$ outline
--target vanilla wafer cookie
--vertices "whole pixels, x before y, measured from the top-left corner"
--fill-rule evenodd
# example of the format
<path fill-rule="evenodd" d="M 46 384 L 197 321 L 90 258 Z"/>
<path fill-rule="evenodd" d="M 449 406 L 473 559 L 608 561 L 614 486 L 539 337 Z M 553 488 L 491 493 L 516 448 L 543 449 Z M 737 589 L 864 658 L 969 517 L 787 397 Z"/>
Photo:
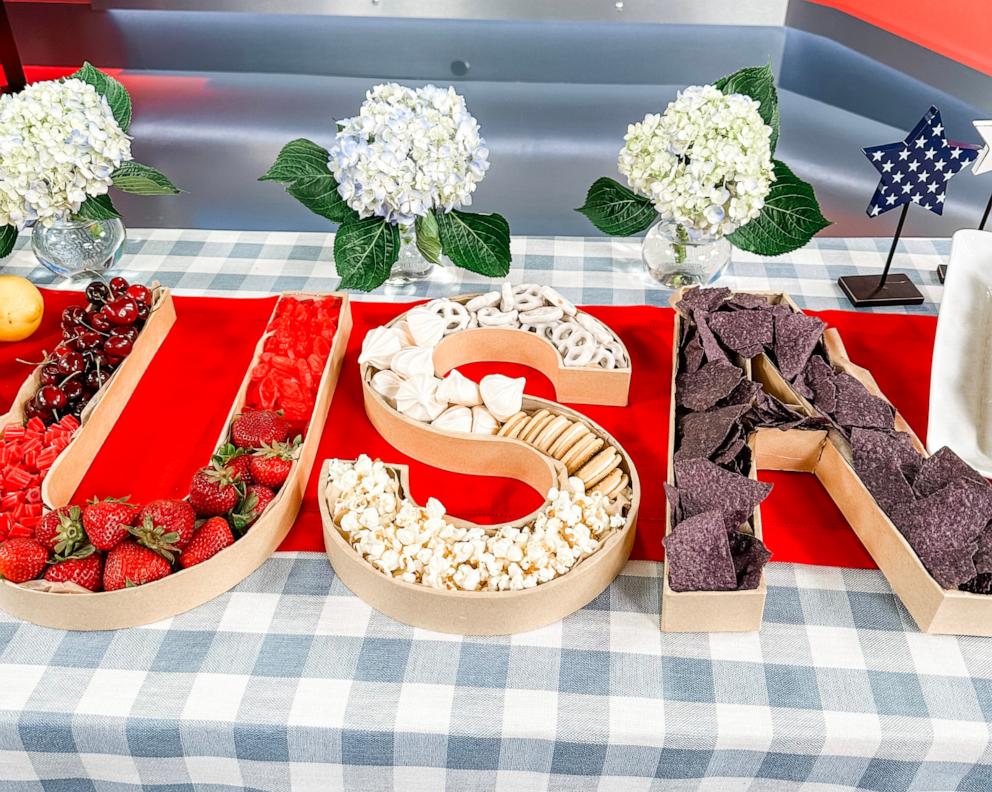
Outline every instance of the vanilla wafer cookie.
<path fill-rule="evenodd" d="M 621 462 L 620 456 L 613 447 L 608 447 L 598 453 L 579 469 L 575 475 L 583 481 L 587 490 L 604 478 L 612 471 L 618 468 Z"/>
<path fill-rule="evenodd" d="M 512 439 L 516 438 L 521 430 L 522 430 L 529 420 L 529 416 L 525 412 L 521 411 L 514 414 L 507 419 L 497 433 L 500 436 Z"/>
<path fill-rule="evenodd" d="M 543 453 L 549 453 L 550 446 L 573 424 L 568 418 L 562 415 L 556 415 L 542 430 L 538 437 L 533 441 L 533 445 Z"/>
<path fill-rule="evenodd" d="M 602 449 L 606 443 L 600 438 L 590 433 L 578 442 L 559 460 L 564 464 L 569 475 L 572 476 L 598 452 Z"/>
<path fill-rule="evenodd" d="M 531 445 L 543 429 L 555 417 L 548 409 L 542 409 L 533 415 L 527 425 L 519 434 L 518 438 Z"/>
<path fill-rule="evenodd" d="M 563 432 L 555 442 L 551 446 L 548 451 L 549 455 L 560 460 L 565 453 L 569 450 L 582 438 L 589 433 L 588 428 L 583 424 L 579 422 L 575 422 Z"/>

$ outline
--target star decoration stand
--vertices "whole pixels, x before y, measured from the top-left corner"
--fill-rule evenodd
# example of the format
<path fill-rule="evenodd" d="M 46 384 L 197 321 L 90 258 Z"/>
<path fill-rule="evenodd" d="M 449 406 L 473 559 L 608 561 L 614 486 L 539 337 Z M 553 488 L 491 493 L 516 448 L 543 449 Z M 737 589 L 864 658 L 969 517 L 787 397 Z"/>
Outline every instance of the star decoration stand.
<path fill-rule="evenodd" d="M 948 181 L 979 155 L 977 147 L 966 144 L 951 143 L 946 138 L 939 110 L 932 105 L 904 140 L 863 149 L 865 155 L 879 173 L 880 180 L 866 212 L 872 218 L 898 207 L 902 209 L 882 275 L 846 276 L 839 279 L 838 284 L 855 307 L 918 305 L 924 301 L 923 295 L 905 274 L 888 275 L 911 203 L 915 204 L 938 215 L 942 215 Z"/>

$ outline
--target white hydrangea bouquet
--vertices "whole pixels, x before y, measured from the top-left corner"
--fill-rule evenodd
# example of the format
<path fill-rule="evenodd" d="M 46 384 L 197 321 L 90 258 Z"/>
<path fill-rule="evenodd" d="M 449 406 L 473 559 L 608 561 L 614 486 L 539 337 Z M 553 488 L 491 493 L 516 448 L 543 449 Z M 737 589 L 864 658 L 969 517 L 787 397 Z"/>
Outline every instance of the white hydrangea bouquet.
<path fill-rule="evenodd" d="M 458 207 L 470 205 L 475 188 L 488 169 L 488 149 L 474 117 L 468 112 L 464 99 L 451 88 L 444 89 L 429 85 L 416 90 L 391 83 L 374 86 L 367 94 L 358 115 L 338 122 L 336 138 L 329 150 L 301 137 L 282 148 L 273 166 L 261 179 L 285 183 L 287 192 L 312 211 L 340 225 L 335 236 L 334 257 L 342 288 L 370 291 L 386 282 L 404 239 L 413 236 L 421 256 L 436 264 L 443 253 L 456 265 L 488 277 L 505 277 L 510 266 L 509 225 L 501 215 L 463 212 Z"/>
<path fill-rule="evenodd" d="M 779 132 L 779 109 L 773 75 L 769 66 L 744 68 L 710 85 L 688 87 L 660 114 L 648 114 L 641 122 L 630 125 L 617 165 L 631 189 L 609 178 L 599 178 L 589 189 L 585 205 L 579 209 L 603 233 L 626 236 L 639 233 L 658 221 L 675 226 L 676 238 L 684 242 L 725 237 L 738 248 L 761 255 L 779 255 L 800 248 L 830 223 L 822 215 L 811 186 L 794 175 L 786 164 L 773 158 Z"/>
<path fill-rule="evenodd" d="M 181 192 L 160 171 L 132 160 L 128 132 L 132 115 L 132 102 L 125 88 L 116 80 L 87 63 L 79 70 L 65 79 L 35 83 L 15 94 L 0 96 L 0 259 L 10 253 L 21 230 L 36 223 L 48 226 L 56 222 L 75 219 L 106 220 L 119 217 L 108 192 L 111 187 L 130 193 L 142 195 L 167 195 Z"/>

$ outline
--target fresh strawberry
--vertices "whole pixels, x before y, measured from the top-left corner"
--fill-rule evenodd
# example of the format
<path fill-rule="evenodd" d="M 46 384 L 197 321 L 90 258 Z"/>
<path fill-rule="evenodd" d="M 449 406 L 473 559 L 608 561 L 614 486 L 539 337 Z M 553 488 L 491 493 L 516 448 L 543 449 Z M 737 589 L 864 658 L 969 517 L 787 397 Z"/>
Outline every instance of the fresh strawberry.
<path fill-rule="evenodd" d="M 82 511 L 79 506 L 65 506 L 45 513 L 35 530 L 35 539 L 49 550 L 62 557 L 68 557 L 88 543 L 82 522 Z"/>
<path fill-rule="evenodd" d="M 0 545 L 0 578 L 4 579 L 16 584 L 22 583 L 39 577 L 44 570 L 49 554 L 45 547 L 33 539 L 27 538 L 12 538 Z"/>
<path fill-rule="evenodd" d="M 234 543 L 234 536 L 226 519 L 218 516 L 206 520 L 195 534 L 192 540 L 180 556 L 179 563 L 180 567 L 187 568 L 202 563 Z"/>
<path fill-rule="evenodd" d="M 73 556 L 56 562 L 48 568 L 44 575 L 44 579 L 51 582 L 73 583 L 93 592 L 99 591 L 102 586 L 104 558 L 90 545 L 86 549 Z"/>
<path fill-rule="evenodd" d="M 108 551 L 124 540 L 129 535 L 129 527 L 133 526 L 137 515 L 137 507 L 122 500 L 114 499 L 107 499 L 102 501 L 94 500 L 82 508 L 83 527 L 92 545 L 99 550 Z"/>
<path fill-rule="evenodd" d="M 174 534 L 175 538 L 169 543 L 180 549 L 184 548 L 190 541 L 195 531 L 196 514 L 193 508 L 187 501 L 174 499 L 160 499 L 148 503 L 139 510 L 137 518 L 137 528 L 146 529 L 148 520 L 154 527 L 162 529 L 160 534 Z"/>
<path fill-rule="evenodd" d="M 260 484 L 254 484 L 247 487 L 245 494 L 232 516 L 232 521 L 235 529 L 241 534 L 259 518 L 274 498 L 276 493 L 270 488 Z"/>
<path fill-rule="evenodd" d="M 267 410 L 243 413 L 233 421 L 231 427 L 231 438 L 234 445 L 239 448 L 260 448 L 264 443 L 282 442 L 288 439 L 290 429 L 290 425 L 279 413 Z"/>
<path fill-rule="evenodd" d="M 246 484 L 251 483 L 250 465 L 251 459 L 249 451 L 237 447 L 229 443 L 219 447 L 212 458 L 212 462 L 226 467 L 236 473 L 242 482 Z"/>
<path fill-rule="evenodd" d="M 103 587 L 107 592 L 145 584 L 168 576 L 173 571 L 170 563 L 159 554 L 133 541 L 125 541 L 114 547 L 106 556 L 103 578 Z"/>
<path fill-rule="evenodd" d="M 254 481 L 277 490 L 285 482 L 291 470 L 299 449 L 301 438 L 297 436 L 292 443 L 286 443 L 276 442 L 263 444 L 250 458 L 250 474 Z"/>
<path fill-rule="evenodd" d="M 198 470 L 191 481 L 189 501 L 197 514 L 204 516 L 222 515 L 234 509 L 245 490 L 232 471 L 220 465 L 213 464 Z"/>

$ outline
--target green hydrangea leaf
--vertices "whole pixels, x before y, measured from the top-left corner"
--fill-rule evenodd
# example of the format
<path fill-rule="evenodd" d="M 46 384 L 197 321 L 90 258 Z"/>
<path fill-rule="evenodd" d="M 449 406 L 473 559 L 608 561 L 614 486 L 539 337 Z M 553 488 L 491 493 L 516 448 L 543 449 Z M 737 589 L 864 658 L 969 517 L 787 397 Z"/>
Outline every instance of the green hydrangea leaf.
<path fill-rule="evenodd" d="M 338 192 L 338 184 L 331 174 L 307 176 L 296 180 L 286 188 L 287 192 L 311 211 L 336 223 L 342 223 L 359 219 L 358 215 L 343 199 Z"/>
<path fill-rule="evenodd" d="M 776 181 L 772 185 L 759 216 L 727 236 L 731 243 L 740 249 L 760 255 L 775 256 L 793 251 L 805 245 L 820 231 L 830 225 L 830 221 L 823 216 L 811 185 L 798 178 L 784 163 L 774 159 L 773 164 Z"/>
<path fill-rule="evenodd" d="M 724 94 L 744 94 L 759 102 L 759 113 L 766 124 L 771 128 L 770 145 L 772 154 L 774 154 L 779 136 L 780 113 L 773 72 L 770 63 L 764 66 L 743 68 L 716 81 L 713 85 Z"/>
<path fill-rule="evenodd" d="M 80 208 L 76 214 L 77 217 L 93 220 L 108 220 L 121 217 L 115 208 L 109 195 L 104 194 L 97 196 L 90 196 L 81 204 Z"/>
<path fill-rule="evenodd" d="M 290 142 L 281 149 L 273 165 L 259 180 L 263 181 L 268 180 L 290 184 L 304 177 L 330 175 L 327 150 L 304 137 Z"/>
<path fill-rule="evenodd" d="M 615 236 L 629 236 L 643 231 L 651 226 L 657 218 L 657 213 L 650 199 L 639 195 L 611 178 L 603 177 L 596 180 L 588 190 L 585 204 L 577 210 L 588 218 L 596 228 L 607 234 Z"/>
<path fill-rule="evenodd" d="M 334 254 L 337 272 L 341 279 L 340 288 L 353 289 L 369 292 L 382 285 L 389 276 L 392 266 L 397 260 L 400 247 L 400 238 L 397 226 L 387 223 L 381 216 L 349 220 L 339 227 L 334 239 Z"/>
<path fill-rule="evenodd" d="M 132 160 L 122 163 L 112 174 L 113 185 L 124 192 L 139 195 L 174 195 L 183 192 L 179 188 L 175 187 L 167 177 L 155 168 L 141 164 Z"/>
<path fill-rule="evenodd" d="M 18 237 L 18 227 L 11 225 L 0 227 L 0 259 L 4 258 L 10 254 Z"/>
<path fill-rule="evenodd" d="M 443 251 L 455 265 L 487 277 L 504 277 L 508 274 L 511 261 L 509 224 L 500 214 L 488 214 L 470 213 L 453 210 L 446 213 L 434 210 Z"/>
<path fill-rule="evenodd" d="M 93 86 L 97 92 L 106 99 L 115 120 L 124 132 L 128 132 L 132 118 L 132 104 L 129 94 L 122 84 L 114 78 L 85 61 L 81 69 L 69 76 L 69 79 L 78 79 Z"/>
<path fill-rule="evenodd" d="M 419 251 L 425 259 L 435 264 L 439 262 L 442 250 L 437 220 L 432 212 L 425 215 L 417 217 L 415 223 L 416 244 Z"/>

